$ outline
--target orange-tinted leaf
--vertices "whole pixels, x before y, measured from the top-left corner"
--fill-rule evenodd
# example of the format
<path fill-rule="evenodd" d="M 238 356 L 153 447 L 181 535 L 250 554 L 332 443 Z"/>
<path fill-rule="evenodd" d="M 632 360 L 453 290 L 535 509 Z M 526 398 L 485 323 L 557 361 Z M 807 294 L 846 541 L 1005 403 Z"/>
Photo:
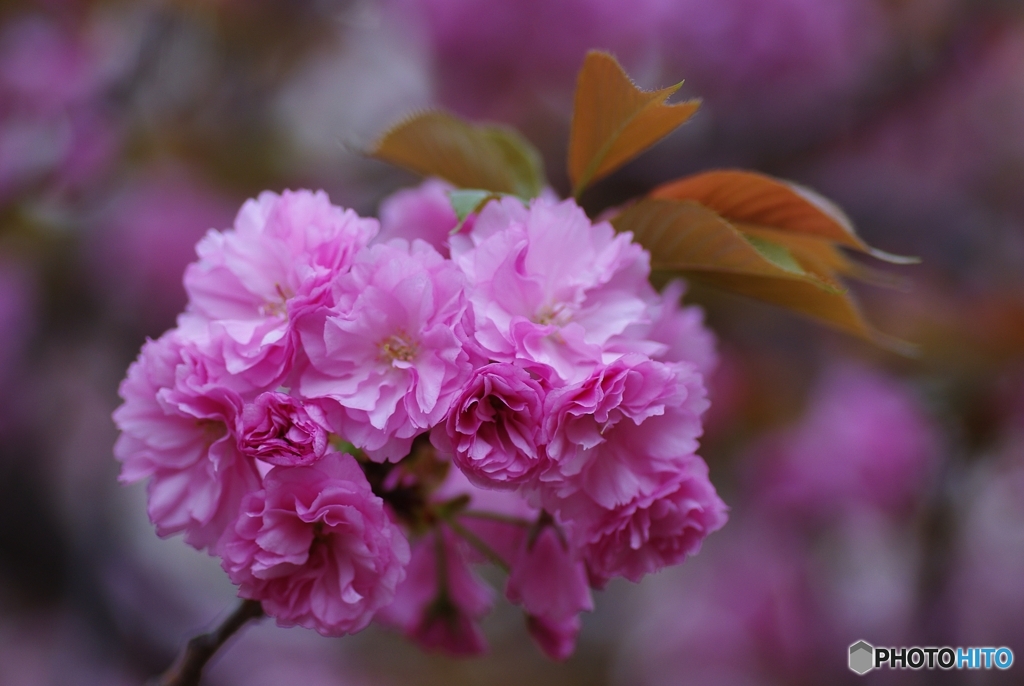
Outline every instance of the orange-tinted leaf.
<path fill-rule="evenodd" d="M 665 184 L 653 190 L 650 197 L 697 201 L 734 223 L 816 237 L 865 252 L 885 261 L 902 264 L 917 262 L 916 258 L 896 256 L 870 247 L 857 235 L 849 218 L 833 203 L 816 192 L 794 183 L 747 171 L 723 170 L 698 174 Z"/>
<path fill-rule="evenodd" d="M 804 270 L 837 287 L 843 287 L 836 275 L 847 276 L 873 285 L 907 291 L 910 287 L 908 280 L 900 275 L 870 267 L 852 259 L 830 242 L 821 240 L 812 236 L 784 232 L 741 223 L 736 226 L 747 237 L 759 237 L 786 246 Z"/>
<path fill-rule="evenodd" d="M 741 224 L 736 226 L 712 210 L 694 201 L 647 198 L 626 209 L 611 221 L 617 230 L 632 232 L 635 240 L 651 252 L 652 269 L 685 273 L 689 277 L 728 291 L 784 307 L 833 327 L 862 337 L 903 353 L 908 353 L 907 345 L 880 334 L 866 323 L 853 299 L 836 275 L 855 271 L 856 266 L 831 243 L 809 234 L 790 233 Z"/>
<path fill-rule="evenodd" d="M 781 231 L 740 223 L 735 227 L 748 238 L 759 238 L 785 246 L 803 269 L 839 290 L 844 290 L 843 284 L 836 278 L 837 274 L 857 276 L 862 266 L 854 262 L 832 243 L 812 236 Z"/>
<path fill-rule="evenodd" d="M 658 199 L 643 199 L 611 220 L 617 230 L 632 232 L 635 240 L 651 253 L 652 269 L 722 272 L 790 280 L 816 281 L 815 277 L 806 272 L 785 246 L 760 238 L 748 239 L 737 228 L 717 214 L 695 202 Z M 824 283 L 817 283 L 814 287 L 825 287 Z"/>
<path fill-rule="evenodd" d="M 712 273 L 692 274 L 695 279 L 725 290 L 782 306 L 851 333 L 863 336 L 868 335 L 869 330 L 859 311 L 847 294 L 829 293 L 805 283 L 747 275 Z"/>
<path fill-rule="evenodd" d="M 851 294 L 830 292 L 816 287 L 807 282 L 734 274 L 710 272 L 697 272 L 689 274 L 691 278 L 730 292 L 746 296 L 782 307 L 834 328 L 860 337 L 904 355 L 913 356 L 916 352 L 915 346 L 877 331 L 865 321 L 859 307 Z"/>
<path fill-rule="evenodd" d="M 540 155 L 531 144 L 515 131 L 503 127 L 472 125 L 444 112 L 431 111 L 416 115 L 389 129 L 367 154 L 426 176 L 437 176 L 459 187 L 511 194 L 526 198 L 536 197 L 543 188 L 545 183 Z"/>
<path fill-rule="evenodd" d="M 577 198 L 586 186 L 611 172 L 655 143 L 687 120 L 699 108 L 699 101 L 695 100 L 670 105 L 665 102 L 682 84 L 655 91 L 642 91 L 632 82 L 614 57 L 606 53 L 593 51 L 588 53 L 578 77 L 569 145 L 568 171 L 574 194 Z"/>

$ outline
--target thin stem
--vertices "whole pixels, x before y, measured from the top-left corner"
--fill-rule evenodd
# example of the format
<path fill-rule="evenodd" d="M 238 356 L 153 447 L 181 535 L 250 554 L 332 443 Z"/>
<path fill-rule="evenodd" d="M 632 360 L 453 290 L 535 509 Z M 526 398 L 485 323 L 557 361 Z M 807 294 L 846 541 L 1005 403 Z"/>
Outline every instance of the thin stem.
<path fill-rule="evenodd" d="M 198 686 L 204 667 L 229 638 L 237 632 L 249 621 L 264 616 L 261 604 L 253 600 L 244 600 L 214 631 L 193 637 L 169 669 L 161 675 L 148 682 L 146 686 Z"/>
<path fill-rule="evenodd" d="M 459 516 L 492 521 L 513 525 L 528 527 L 533 526 L 533 522 L 524 518 L 505 515 L 492 512 L 473 510 L 465 510 L 459 513 Z"/>
<path fill-rule="evenodd" d="M 438 580 L 439 596 L 447 601 L 448 595 L 448 575 L 447 552 L 442 532 L 439 528 L 434 531 L 435 537 L 436 571 Z"/>
<path fill-rule="evenodd" d="M 471 531 L 466 528 L 453 517 L 450 517 L 445 520 L 455 533 L 462 538 L 492 563 L 507 573 L 511 570 L 509 564 L 488 545 Z"/>

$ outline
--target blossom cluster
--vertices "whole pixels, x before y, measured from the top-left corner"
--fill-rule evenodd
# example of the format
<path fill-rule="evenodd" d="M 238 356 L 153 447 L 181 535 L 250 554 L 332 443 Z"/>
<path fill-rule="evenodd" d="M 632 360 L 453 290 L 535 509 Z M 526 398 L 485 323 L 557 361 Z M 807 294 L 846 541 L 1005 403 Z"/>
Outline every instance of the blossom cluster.
<path fill-rule="evenodd" d="M 161 536 L 183 533 L 188 544 L 217 556 L 242 597 L 258 600 L 281 625 L 302 625 L 326 635 L 352 634 L 375 618 L 426 646 L 466 655 L 486 648 L 478 622 L 491 606 L 493 594 L 470 565 L 488 561 L 508 571 L 505 596 L 525 610 L 529 630 L 546 654 L 561 660 L 573 652 L 582 612 L 592 609 L 591 591 L 620 576 L 634 581 L 697 552 L 704 537 L 724 524 L 727 513 L 696 450 L 707 400 L 703 377 L 715 363 L 714 342 L 697 309 L 680 307 L 682 285 L 674 282 L 659 293 L 649 284 L 649 255 L 626 234 L 590 220 L 574 202 L 546 195 L 528 202 L 510 197 L 491 201 L 460 225 L 441 182 L 433 180 L 385 201 L 379 221 L 333 205 L 324 192 L 265 193 L 243 205 L 231 230 L 207 232 L 183 278 L 190 302 L 174 329 L 146 343 L 119 390 L 124 402 L 113 415 L 121 433 L 115 448 L 125 483 L 148 479 L 149 515 Z"/>

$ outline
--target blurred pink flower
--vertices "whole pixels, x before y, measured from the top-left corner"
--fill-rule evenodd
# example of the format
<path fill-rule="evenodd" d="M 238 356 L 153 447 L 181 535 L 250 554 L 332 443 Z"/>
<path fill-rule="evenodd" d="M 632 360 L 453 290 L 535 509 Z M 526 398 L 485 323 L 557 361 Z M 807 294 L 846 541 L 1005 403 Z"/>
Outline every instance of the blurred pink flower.
<path fill-rule="evenodd" d="M 336 402 L 338 410 L 327 415 L 340 435 L 379 459 L 399 459 L 407 454 L 413 438 L 442 420 L 474 367 L 464 345 L 472 327 L 462 274 L 425 242 L 398 239 L 372 246 L 358 256 L 351 271 L 334 282 L 335 304 L 302 328 L 302 341 L 311 364 L 299 381 L 300 392 L 307 397 L 324 397 Z"/>
<path fill-rule="evenodd" d="M 942 267 L 959 271 L 974 265 L 980 278 L 991 278 L 999 263 L 1007 261 L 1011 278 L 1020 261 L 1019 219 L 1024 211 L 1016 172 L 1024 161 L 1024 56 L 1024 21 L 1008 17 L 961 32 L 945 52 L 944 62 L 932 78 L 924 80 L 846 140 L 819 157 L 802 172 L 815 185 L 865 220 L 865 229 L 875 224 L 877 233 L 900 242 L 891 248 L 924 256 L 926 265 L 941 260 Z M 1006 260 L 1007 249 L 1015 252 L 1012 260 Z"/>
<path fill-rule="evenodd" d="M 812 580 L 808 578 L 809 555 L 788 533 L 755 523 L 733 522 L 698 559 L 674 572 L 646 581 L 636 604 L 635 622 L 621 653 L 623 678 L 617 683 L 647 686 L 675 686 L 681 673 L 694 683 L 710 686 L 739 686 L 764 683 L 816 683 L 807 677 L 816 673 L 815 655 L 826 629 L 820 624 L 814 599 Z M 846 668 L 840 657 L 832 661 Z"/>
<path fill-rule="evenodd" d="M 393 14 L 419 32 L 433 57 L 438 100 L 468 116 L 535 125 L 553 112 L 560 118 L 568 118 L 576 73 L 590 48 L 612 52 L 648 87 L 687 80 L 687 91 L 706 99 L 704 114 L 729 133 L 744 135 L 751 145 L 764 145 L 829 133 L 852 119 L 877 88 L 898 49 L 898 37 L 886 3 L 873 0 L 642 0 L 626 4 L 612 0 L 388 0 Z"/>
<path fill-rule="evenodd" d="M 394 602 L 377 613 L 377 618 L 383 624 L 400 630 L 424 648 L 443 651 L 453 655 L 471 655 L 483 653 L 488 648 L 478 622 L 491 609 L 494 593 L 469 567 L 464 542 L 459 540 L 443 525 L 414 544 L 406 580 L 398 587 Z"/>
<path fill-rule="evenodd" d="M 0 204 L 32 184 L 45 181 L 54 189 L 88 183 L 111 161 L 118 139 L 113 122 L 104 110 L 104 76 L 99 68 L 99 55 L 87 45 L 83 36 L 38 16 L 29 15 L 6 23 L 0 33 Z"/>
<path fill-rule="evenodd" d="M 957 540 L 953 547 L 959 554 L 953 566 L 947 600 L 951 608 L 951 626 L 955 628 L 955 639 L 966 645 L 1006 645 L 1017 651 L 1024 650 L 1024 628 L 1019 621 L 1024 608 L 1024 589 L 1020 583 L 1024 570 L 1024 430 L 1014 427 L 1016 432 L 991 463 L 976 465 L 969 477 L 967 490 L 972 496 L 962 512 Z"/>
<path fill-rule="evenodd" d="M 894 36 L 882 3 L 866 0 L 682 0 L 664 3 L 655 28 L 662 58 L 675 81 L 685 77 L 691 90 L 706 100 L 706 114 L 734 132 L 755 133 L 771 130 L 775 136 L 801 137 L 848 122 L 851 110 L 874 87 L 893 45 Z"/>
<path fill-rule="evenodd" d="M 568 542 L 551 526 L 546 526 L 535 536 L 524 536 L 517 555 L 512 562 L 505 595 L 511 602 L 522 605 L 527 615 L 527 625 L 531 634 L 546 654 L 554 660 L 565 660 L 574 652 L 576 639 L 581 627 L 579 613 L 594 609 L 585 564 L 574 556 Z"/>
<path fill-rule="evenodd" d="M 79 102 L 93 95 L 98 83 L 95 56 L 91 55 L 85 43 L 79 40 L 55 24 L 39 16 L 25 16 L 19 20 L 8 23 L 0 36 L 0 90 L 5 96 L 4 109 L 24 108 L 39 113 L 59 112 L 69 105 Z"/>
<path fill-rule="evenodd" d="M 209 228 L 228 225 L 235 211 L 226 198 L 181 170 L 162 169 L 145 173 L 113 196 L 88 237 L 88 265 L 113 313 L 143 320 L 146 328 L 158 333 L 174 322 L 175 315 L 186 305 L 186 294 L 182 282 L 182 274 L 187 264 L 195 258 L 195 244 Z"/>
<path fill-rule="evenodd" d="M 627 5 L 615 0 L 504 0 L 390 0 L 389 5 L 401 17 L 421 30 L 434 55 L 440 102 L 469 115 L 512 121 L 526 120 L 540 108 L 550 107 L 553 101 L 567 110 L 575 75 L 588 49 L 609 49 L 631 65 L 655 54 L 654 35 L 661 13 L 662 0 L 641 0 Z"/>
<path fill-rule="evenodd" d="M 907 512 L 926 485 L 938 456 L 939 445 L 935 430 L 909 390 L 898 381 L 864 367 L 847 365 L 828 372 L 811 395 L 806 415 L 796 426 L 770 437 L 755 451 L 752 481 L 761 498 L 774 507 L 826 516 L 860 508 L 875 508 L 895 514 Z"/>
<path fill-rule="evenodd" d="M 741 686 L 749 684 L 837 683 L 848 673 L 845 661 L 831 656 L 843 655 L 850 644 L 860 637 L 884 645 L 912 645 L 921 638 L 913 633 L 918 616 L 920 560 L 912 530 L 870 510 L 824 531 L 807 532 L 754 505 L 732 516 L 729 526 L 708 543 L 699 557 L 680 568 L 646 581 L 639 592 L 634 620 L 621 654 L 621 683 L 648 686 L 677 684 L 679 674 L 710 686 Z M 905 683 L 905 676 L 893 673 L 891 683 Z"/>
<path fill-rule="evenodd" d="M 357 632 L 369 623 L 377 610 L 394 600 L 396 587 L 402 580 L 411 555 L 405 536 L 389 519 L 382 500 L 373 494 L 364 474 L 352 456 L 333 452 L 311 467 L 273 468 L 264 479 L 263 489 L 246 495 L 238 520 L 218 546 L 223 556 L 223 566 L 233 582 L 239 585 L 239 596 L 261 601 L 265 612 L 283 626 L 301 625 L 332 637 Z"/>

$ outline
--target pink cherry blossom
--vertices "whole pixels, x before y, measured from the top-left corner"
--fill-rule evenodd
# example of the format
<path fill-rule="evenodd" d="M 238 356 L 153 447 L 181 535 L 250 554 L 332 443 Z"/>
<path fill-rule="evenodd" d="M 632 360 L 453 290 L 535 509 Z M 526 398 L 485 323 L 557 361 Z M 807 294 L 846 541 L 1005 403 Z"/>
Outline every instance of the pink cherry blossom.
<path fill-rule="evenodd" d="M 528 372 L 511 364 L 494 363 L 478 368 L 473 374 L 454 403 L 444 425 L 439 425 L 432 434 L 432 440 L 439 448 L 450 448 L 456 466 L 473 482 L 484 488 L 514 487 L 531 479 L 543 463 L 543 449 L 540 443 L 543 420 L 544 389 Z"/>
<path fill-rule="evenodd" d="M 272 469 L 264 479 L 263 488 L 246 496 L 238 520 L 222 542 L 223 566 L 243 597 L 261 601 L 264 610 L 283 626 L 300 625 L 330 636 L 349 634 L 365 628 L 377 610 L 394 600 L 396 586 L 402 581 L 411 552 L 403 534 L 389 519 L 382 500 L 375 495 L 353 456 L 332 452 L 313 466 Z"/>
<path fill-rule="evenodd" d="M 275 385 L 287 371 L 293 357 L 293 322 L 307 312 L 329 302 L 331 282 L 351 265 L 355 254 L 377 234 L 377 220 L 361 218 L 352 211 L 332 205 L 326 193 L 301 190 L 277 194 L 266 191 L 243 205 L 230 231 L 209 231 L 196 247 L 199 259 L 185 270 L 185 285 L 190 297 L 189 314 L 211 321 L 212 343 L 222 356 L 229 373 L 246 376 L 255 388 Z"/>
<path fill-rule="evenodd" d="M 299 388 L 304 397 L 329 397 L 339 409 L 328 416 L 338 433 L 379 460 L 405 457 L 414 438 L 442 420 L 473 369 L 473 361 L 464 346 L 472 326 L 464 291 L 465 281 L 462 274 L 425 242 L 397 240 L 372 246 L 358 256 L 350 272 L 341 276 L 334 286 L 336 303 L 302 329 L 302 340 L 311 365 L 301 376 Z"/>
<path fill-rule="evenodd" d="M 453 655 L 473 655 L 485 652 L 488 646 L 477 622 L 491 609 L 494 593 L 469 567 L 464 543 L 444 527 L 438 527 L 433 533 L 420 539 L 414 546 L 406 580 L 398 587 L 394 602 L 380 611 L 377 616 L 382 623 L 401 631 L 425 648 L 443 651 Z"/>
<path fill-rule="evenodd" d="M 527 614 L 530 633 L 548 656 L 556 660 L 566 660 L 575 649 L 575 641 L 581 627 L 579 612 L 593 610 L 593 604 L 584 563 L 574 557 L 568 541 L 562 539 L 555 529 L 549 526 L 542 529 L 536 537 L 525 536 L 517 556 L 512 564 L 505 595 L 511 602 L 522 605 Z"/>
<path fill-rule="evenodd" d="M 114 455 L 122 464 L 121 481 L 129 483 L 149 478 L 149 515 L 161 537 L 184 531 L 187 543 L 201 549 L 213 544 L 237 514 L 239 504 L 246 493 L 258 488 L 258 475 L 251 461 L 239 453 L 234 434 L 243 404 L 241 396 L 226 384 L 226 373 L 173 330 L 157 340 L 147 342 L 119 388 L 124 402 L 113 414 L 121 433 L 114 447 Z"/>
<path fill-rule="evenodd" d="M 582 508 L 587 509 L 589 500 L 606 509 L 622 506 L 661 487 L 664 474 L 674 472 L 696 452 L 701 431 L 700 416 L 708 406 L 701 377 L 691 365 L 659 363 L 631 353 L 601 368 L 584 381 L 550 392 L 545 407 L 545 433 L 548 438 L 547 452 L 552 464 L 541 477 L 548 495 L 546 501 L 551 510 L 564 512 L 570 520 L 577 505 L 564 499 L 574 496 L 583 500 Z"/>
<path fill-rule="evenodd" d="M 631 234 L 616 235 L 609 223 L 592 224 L 581 208 L 570 199 L 559 203 L 544 197 L 533 200 L 528 209 L 519 200 L 507 198 L 489 203 L 481 211 L 469 235 L 452 237 L 452 258 L 467 276 L 477 326 L 475 339 L 493 360 L 508 362 L 518 360 L 550 366 L 563 380 L 576 381 L 602 360 L 602 345 L 646 314 L 647 304 L 642 294 L 648 292 L 649 255 L 631 240 Z"/>
<path fill-rule="evenodd" d="M 173 331 L 146 345 L 121 388 L 125 403 L 114 415 L 122 433 L 116 449 L 126 482 L 150 478 L 150 515 L 162 536 L 184 530 L 189 544 L 212 548 L 242 597 L 256 599 L 282 626 L 301 625 L 331 636 L 360 631 L 375 617 L 427 648 L 465 656 L 487 649 L 479 622 L 492 606 L 493 592 L 470 567 L 487 561 L 509 571 L 506 596 L 525 611 L 528 629 L 545 653 L 557 660 L 570 656 L 581 628 L 580 613 L 593 609 L 590 589 L 618 575 L 635 580 L 697 552 L 704 537 L 725 523 L 725 511 L 696 452 L 708 403 L 703 376 L 715 363 L 714 341 L 696 308 L 681 308 L 682 284 L 672 283 L 660 294 L 649 285 L 649 253 L 604 221 L 593 225 L 575 201 L 557 201 L 549 192 L 529 203 L 510 197 L 488 203 L 463 232 L 449 237 L 452 217 L 444 183 L 429 182 L 409 195 L 393 197 L 384 207 L 386 234 L 376 241 L 377 223 L 331 205 L 324 192 L 265 193 L 244 205 L 231 230 L 207 232 L 184 279 L 190 302 Z M 402 528 L 417 537 L 411 551 Z M 344 442 L 354 454 L 334 452 Z M 438 252 L 450 244 L 452 259 Z"/>
<path fill-rule="evenodd" d="M 419 239 L 428 243 L 441 254 L 447 256 L 449 234 L 458 224 L 458 219 L 447 192 L 454 189 L 450 183 L 432 177 L 415 188 L 401 190 L 386 198 L 381 204 L 379 211 L 381 230 L 377 240 L 382 242 L 399 237 L 411 241 Z"/>
<path fill-rule="evenodd" d="M 313 402 L 304 403 L 295 398 L 281 392 L 267 392 L 258 396 L 253 403 L 247 404 L 242 410 L 239 449 L 247 457 L 280 466 L 303 466 L 311 464 L 324 456 L 328 448 L 326 420 L 321 409 Z"/>
<path fill-rule="evenodd" d="M 682 307 L 681 300 L 685 292 L 685 286 L 682 281 L 674 280 L 663 289 L 652 310 L 651 323 L 645 337 L 666 346 L 665 350 L 654 355 L 655 359 L 671 362 L 692 362 L 706 379 L 716 369 L 718 361 L 715 335 L 704 324 L 704 313 L 702 308 L 694 306 Z"/>
<path fill-rule="evenodd" d="M 578 520 L 576 540 L 586 560 L 592 583 L 600 588 L 612 577 L 621 576 L 637 583 L 644 575 L 683 561 L 686 557 L 697 553 L 705 536 L 725 525 L 727 508 L 708 479 L 708 467 L 699 457 L 693 456 L 673 473 L 665 474 L 662 483 L 651 493 L 639 496 L 624 505 L 611 508 L 593 508 L 589 519 L 583 516 Z"/>

